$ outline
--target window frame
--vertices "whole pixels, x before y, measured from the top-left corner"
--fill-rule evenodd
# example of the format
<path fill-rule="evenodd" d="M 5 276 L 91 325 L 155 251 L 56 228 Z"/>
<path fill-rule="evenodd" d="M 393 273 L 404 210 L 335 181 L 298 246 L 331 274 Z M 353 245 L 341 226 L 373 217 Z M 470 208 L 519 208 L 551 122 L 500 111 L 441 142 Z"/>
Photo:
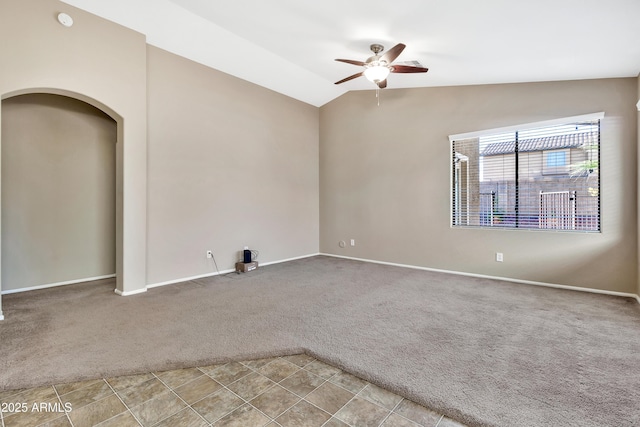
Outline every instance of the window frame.
<path fill-rule="evenodd" d="M 546 176 L 549 175 L 562 175 L 570 173 L 571 155 L 571 148 L 562 148 L 564 149 L 543 150 L 542 153 L 543 158 L 542 161 L 542 168 L 541 173 Z M 551 166 L 549 164 L 549 157 L 561 157 L 557 154 L 563 154 L 562 158 L 563 164 L 558 166 L 558 164 Z"/>
<path fill-rule="evenodd" d="M 448 152 L 449 172 L 448 180 L 449 184 L 449 224 L 450 228 L 463 229 L 482 229 L 480 230 L 493 229 L 533 232 L 538 231 L 546 232 L 581 233 L 593 233 L 597 234 L 602 233 L 602 213 L 599 201 L 598 217 L 599 225 L 599 230 L 563 230 L 543 228 L 495 227 L 483 225 L 454 224 L 454 204 L 456 201 L 454 198 L 454 187 L 453 178 L 455 171 L 451 156 L 454 146 L 455 141 L 478 138 L 488 136 L 504 133 L 524 131 L 531 129 L 557 126 L 577 122 L 598 120 L 601 122 L 605 115 L 604 111 L 585 114 L 542 121 L 525 123 L 521 124 L 464 133 L 449 135 L 449 148 Z M 601 174 L 598 174 L 598 183 L 599 192 L 602 191 L 600 178 Z M 600 141 L 602 136 L 600 129 Z M 543 157 L 543 163 L 547 159 Z M 600 161 L 601 154 L 598 155 Z"/>

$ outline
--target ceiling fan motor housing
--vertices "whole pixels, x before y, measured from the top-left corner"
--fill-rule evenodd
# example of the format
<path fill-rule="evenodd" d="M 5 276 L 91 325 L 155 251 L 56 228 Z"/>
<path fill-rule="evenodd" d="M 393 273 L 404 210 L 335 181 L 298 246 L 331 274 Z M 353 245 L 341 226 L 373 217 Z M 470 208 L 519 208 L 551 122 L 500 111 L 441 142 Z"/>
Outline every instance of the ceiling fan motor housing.
<path fill-rule="evenodd" d="M 369 46 L 371 50 L 374 54 L 375 55 L 370 57 L 365 61 L 367 65 L 367 66 L 371 66 L 382 65 L 379 61 L 381 57 L 380 54 L 384 49 L 384 46 L 383 46 L 379 44 L 373 44 Z"/>
<path fill-rule="evenodd" d="M 383 51 L 384 50 L 384 46 L 379 44 L 371 44 L 370 47 L 371 51 L 374 52 L 375 55 L 377 55 Z"/>

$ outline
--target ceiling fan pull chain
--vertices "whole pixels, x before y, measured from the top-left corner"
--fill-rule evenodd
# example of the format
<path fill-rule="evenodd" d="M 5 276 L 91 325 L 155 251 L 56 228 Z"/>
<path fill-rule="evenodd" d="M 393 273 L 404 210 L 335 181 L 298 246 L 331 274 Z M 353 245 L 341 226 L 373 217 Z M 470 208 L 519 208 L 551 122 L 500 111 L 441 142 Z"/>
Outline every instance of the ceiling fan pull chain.
<path fill-rule="evenodd" d="M 381 105 L 380 104 L 380 90 L 378 86 L 376 89 L 377 106 Z"/>

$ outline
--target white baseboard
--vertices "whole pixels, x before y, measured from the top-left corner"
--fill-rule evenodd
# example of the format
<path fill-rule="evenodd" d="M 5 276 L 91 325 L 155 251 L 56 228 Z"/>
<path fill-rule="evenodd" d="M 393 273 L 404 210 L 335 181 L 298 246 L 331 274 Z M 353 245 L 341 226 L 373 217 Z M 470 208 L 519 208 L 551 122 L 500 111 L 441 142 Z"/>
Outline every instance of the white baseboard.
<path fill-rule="evenodd" d="M 193 276 L 176 279 L 171 280 L 147 285 L 146 288 L 147 289 L 164 286 L 193 280 L 215 276 L 230 273 L 235 271 L 235 269 L 229 269 L 227 270 L 223 270 L 218 273 L 218 272 L 209 273 Z"/>
<path fill-rule="evenodd" d="M 203 278 L 217 276 L 218 274 L 223 275 L 237 271 L 234 269 L 227 269 L 219 272 L 215 272 L 209 273 L 193 276 L 174 279 L 167 281 L 150 284 L 146 286 L 146 289 L 169 285 Z M 316 256 L 321 254 L 315 253 L 297 257 L 284 259 L 273 261 L 263 263 L 259 262 L 259 266 L 267 266 L 287 262 L 311 257 Z"/>
<path fill-rule="evenodd" d="M 433 268 L 404 264 L 380 261 L 368 259 L 350 257 L 326 253 L 322 253 L 319 255 L 365 262 L 386 265 L 436 272 L 472 277 L 498 280 L 530 285 L 546 287 L 569 290 L 592 293 L 609 295 L 622 297 L 635 298 L 640 304 L 640 296 L 635 294 L 580 287 L 542 282 L 533 281 L 504 277 L 486 275 Z"/>
<path fill-rule="evenodd" d="M 147 287 L 139 289 L 132 291 L 127 291 L 129 292 L 123 291 L 125 292 L 118 290 L 120 289 L 115 289 L 114 291 L 117 295 L 124 296 L 129 296 L 138 294 L 143 293 L 147 291 Z"/>
<path fill-rule="evenodd" d="M 320 255 L 320 253 L 313 253 L 315 254 L 310 254 L 296 257 L 290 258 L 274 261 L 264 263 L 260 263 L 260 265 L 265 266 L 276 264 L 293 261 L 312 257 Z"/>
<path fill-rule="evenodd" d="M 73 280 L 40 285 L 24 288 L 15 289 L 9 290 L 5 290 L 0 293 L 1 295 L 23 292 L 36 290 L 49 288 L 53 287 L 69 285 L 74 284 L 111 278 L 115 278 L 116 276 L 115 274 L 100 276 L 78 279 Z"/>
<path fill-rule="evenodd" d="M 143 288 L 131 291 L 121 291 L 115 288 L 114 292 L 118 295 L 123 296 L 130 296 L 146 292 L 148 289 L 197 279 L 230 273 L 235 271 L 235 268 L 222 271 L 187 277 L 151 284 L 148 285 Z M 73 284 L 111 278 L 116 278 L 115 274 L 93 277 L 53 283 L 24 288 L 2 291 L 0 295 L 23 292 Z M 319 255 L 319 253 L 315 253 L 297 257 L 261 263 L 260 266 L 266 266 L 291 261 Z M 4 319 L 0 313 L 0 320 Z"/>
<path fill-rule="evenodd" d="M 0 311 L 0 321 L 4 320 L 4 317 L 2 313 Z"/>

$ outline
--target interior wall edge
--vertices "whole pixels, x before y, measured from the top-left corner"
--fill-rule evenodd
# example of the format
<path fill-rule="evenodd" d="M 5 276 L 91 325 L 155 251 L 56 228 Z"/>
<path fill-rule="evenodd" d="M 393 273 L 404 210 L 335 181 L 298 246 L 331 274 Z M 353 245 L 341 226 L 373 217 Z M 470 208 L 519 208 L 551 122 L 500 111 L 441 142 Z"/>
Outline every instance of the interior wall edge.
<path fill-rule="evenodd" d="M 640 73 L 639 73 L 636 80 L 636 89 L 638 101 L 637 108 L 638 106 L 636 131 L 637 135 L 637 143 L 640 148 Z M 640 273 L 640 215 L 637 219 L 638 223 L 638 247 L 637 262 L 639 273 Z M 636 178 L 638 181 L 640 187 L 640 172 L 638 169 L 638 165 L 640 165 L 640 152 L 636 159 Z M 637 287 L 638 299 L 640 304 L 640 275 L 638 273 Z M 636 201 L 638 209 L 638 212 L 640 212 L 640 200 L 638 197 Z"/>
<path fill-rule="evenodd" d="M 117 183 L 118 202 L 121 197 L 123 202 L 115 209 L 122 218 L 117 218 L 116 255 L 117 287 L 124 291 L 135 290 L 146 283 L 146 172 L 147 126 L 146 115 L 146 36 L 75 7 L 64 5 L 58 0 L 18 1 L 3 1 L 0 17 L 0 37 L 13 41 L 0 49 L 0 68 L 3 72 L 0 82 L 0 95 L 12 94 L 25 89 L 42 88 L 54 88 L 70 93 L 80 94 L 107 106 L 121 118 L 118 122 L 118 150 Z M 76 24 L 71 28 L 64 27 L 55 19 L 61 7 L 75 18 Z M 87 102 L 101 109 L 97 104 Z"/>

